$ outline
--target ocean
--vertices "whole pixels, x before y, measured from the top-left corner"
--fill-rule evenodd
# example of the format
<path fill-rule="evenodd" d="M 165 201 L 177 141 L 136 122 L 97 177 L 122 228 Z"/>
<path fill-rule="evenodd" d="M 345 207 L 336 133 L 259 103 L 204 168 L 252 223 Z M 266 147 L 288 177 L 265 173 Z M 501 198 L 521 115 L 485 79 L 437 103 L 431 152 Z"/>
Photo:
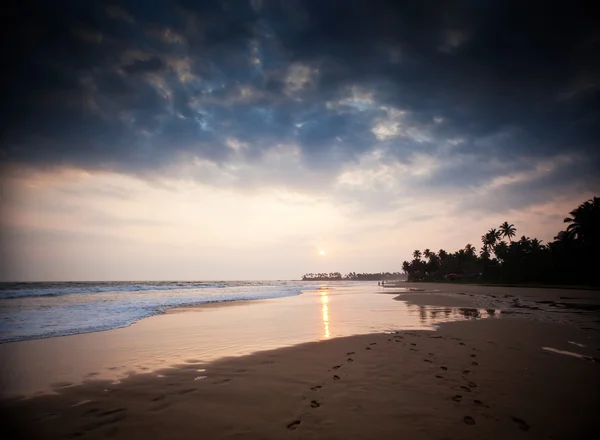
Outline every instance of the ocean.
<path fill-rule="evenodd" d="M 304 290 L 316 290 L 325 283 L 293 281 L 235 281 L 165 282 L 65 282 L 43 283 L 0 283 L 0 343 L 68 335 L 106 330 L 128 326 L 141 319 L 162 313 L 168 309 L 214 302 L 270 299 L 298 295 Z"/>

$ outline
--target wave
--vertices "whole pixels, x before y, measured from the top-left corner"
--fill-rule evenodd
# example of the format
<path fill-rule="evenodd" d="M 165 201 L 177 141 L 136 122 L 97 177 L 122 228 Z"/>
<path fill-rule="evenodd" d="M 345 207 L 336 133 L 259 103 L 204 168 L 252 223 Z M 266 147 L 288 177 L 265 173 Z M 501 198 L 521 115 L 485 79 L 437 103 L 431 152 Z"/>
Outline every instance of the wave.
<path fill-rule="evenodd" d="M 181 290 L 234 287 L 244 286 L 251 284 L 244 282 L 186 282 L 184 283 L 174 283 L 170 284 L 164 283 L 153 284 L 147 283 L 132 284 L 122 283 L 92 283 L 88 284 L 84 283 L 56 283 L 48 287 L 30 288 L 25 287 L 21 288 L 0 288 L 0 299 L 5 299 L 46 296 L 55 296 L 75 294 L 87 294 L 111 292 L 137 292 L 158 291 Z M 64 285 L 81 284 L 73 287 Z"/>
<path fill-rule="evenodd" d="M 43 299 L 44 295 L 38 301 L 30 302 L 8 301 L 0 309 L 0 343 L 63 336 L 107 330 L 129 326 L 142 319 L 163 313 L 169 309 L 201 305 L 201 304 L 251 300 L 261 300 L 300 295 L 305 288 L 297 285 L 261 285 L 246 283 L 237 283 L 232 289 L 200 290 L 194 293 L 190 288 L 182 290 L 167 292 L 144 295 L 120 295 L 108 301 L 104 298 L 95 299 L 91 301 L 71 296 L 68 300 L 53 306 Z M 157 285 L 144 285 L 149 290 Z"/>

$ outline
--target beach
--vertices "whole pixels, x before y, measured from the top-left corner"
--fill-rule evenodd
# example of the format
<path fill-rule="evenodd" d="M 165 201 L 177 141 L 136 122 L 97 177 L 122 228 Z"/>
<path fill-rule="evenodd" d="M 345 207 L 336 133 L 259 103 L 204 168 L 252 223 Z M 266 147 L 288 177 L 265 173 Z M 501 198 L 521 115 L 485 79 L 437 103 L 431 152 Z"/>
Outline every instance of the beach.
<path fill-rule="evenodd" d="M 536 289 L 444 284 L 407 283 L 404 289 L 383 289 L 368 283 L 349 286 L 326 285 L 297 296 L 236 303 L 223 307 L 188 307 L 138 321 L 129 327 L 98 332 L 1 344 L 4 430 L 13 438 L 284 438 L 340 439 L 345 438 L 598 438 L 600 332 L 598 292 L 581 290 Z"/>

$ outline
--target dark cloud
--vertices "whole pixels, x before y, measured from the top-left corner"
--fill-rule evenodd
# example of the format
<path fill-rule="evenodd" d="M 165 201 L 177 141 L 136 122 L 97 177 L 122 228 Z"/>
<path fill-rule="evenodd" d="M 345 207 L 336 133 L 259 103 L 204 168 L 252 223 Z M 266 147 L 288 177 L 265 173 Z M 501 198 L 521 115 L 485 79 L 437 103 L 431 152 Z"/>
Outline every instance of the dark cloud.
<path fill-rule="evenodd" d="M 250 163 L 259 162 L 264 153 L 285 144 L 299 147 L 301 163 L 332 175 L 370 150 L 380 149 L 388 160 L 406 163 L 413 153 L 433 155 L 448 163 L 423 185 L 467 189 L 499 175 L 535 168 L 536 163 L 559 155 L 574 154 L 585 157 L 589 165 L 582 170 L 566 162 L 557 178 L 567 182 L 579 178 L 598 188 L 600 121 L 600 38 L 598 8 L 545 2 L 495 1 L 491 2 L 453 1 L 400 2 L 389 0 L 351 0 L 346 2 L 285 0 L 181 2 L 125 0 L 118 2 L 41 1 L 24 0 L 10 8 L 9 18 L 19 25 L 10 38 L 17 43 L 3 57 L 9 73 L 3 111 L 5 118 L 0 157 L 4 162 L 70 165 L 138 174 L 159 170 L 177 161 L 198 158 L 222 165 L 241 155 Z M 241 152 L 231 150 L 232 137 L 248 146 Z"/>
<path fill-rule="evenodd" d="M 123 66 L 123 70 L 128 74 L 131 74 L 147 72 L 153 72 L 162 70 L 164 67 L 164 63 L 159 57 L 153 57 L 146 60 L 136 60 L 131 64 Z"/>

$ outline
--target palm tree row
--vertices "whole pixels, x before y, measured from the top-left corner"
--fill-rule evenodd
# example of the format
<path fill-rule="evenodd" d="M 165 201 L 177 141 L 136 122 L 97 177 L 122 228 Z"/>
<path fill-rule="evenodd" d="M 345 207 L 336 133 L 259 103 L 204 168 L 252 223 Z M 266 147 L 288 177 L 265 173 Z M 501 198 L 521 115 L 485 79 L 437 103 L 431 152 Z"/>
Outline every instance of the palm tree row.
<path fill-rule="evenodd" d="M 553 242 L 544 245 L 539 239 L 523 236 L 518 240 L 514 240 L 517 230 L 514 225 L 507 222 L 502 223 L 498 228 L 492 228 L 480 237 L 482 246 L 478 256 L 474 246 L 470 244 L 452 253 L 441 249 L 436 253 L 429 249 L 413 251 L 413 261 L 404 261 L 402 267 L 409 280 L 436 280 L 462 278 L 479 278 L 492 282 L 509 282 L 513 283 L 534 282 L 564 284 L 600 284 L 593 274 L 597 269 L 600 250 L 600 197 L 594 197 L 573 210 L 563 221 L 568 224 L 567 229 L 558 233 Z"/>

